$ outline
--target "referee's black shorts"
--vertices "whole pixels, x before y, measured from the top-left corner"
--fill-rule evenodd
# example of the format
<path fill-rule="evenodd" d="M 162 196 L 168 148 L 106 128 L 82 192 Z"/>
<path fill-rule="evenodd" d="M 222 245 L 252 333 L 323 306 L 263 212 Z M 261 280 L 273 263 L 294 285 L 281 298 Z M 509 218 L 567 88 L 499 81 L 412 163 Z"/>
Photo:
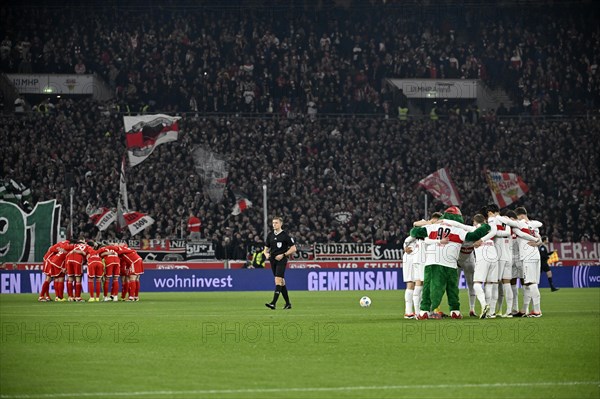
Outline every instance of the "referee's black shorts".
<path fill-rule="evenodd" d="M 270 260 L 271 268 L 274 276 L 284 278 L 287 262 L 287 258 L 283 258 L 282 260 L 278 261 L 273 258 L 271 259 Z"/>
<path fill-rule="evenodd" d="M 541 270 L 542 272 L 546 272 L 550 271 L 550 267 L 547 262 L 541 262 Z"/>

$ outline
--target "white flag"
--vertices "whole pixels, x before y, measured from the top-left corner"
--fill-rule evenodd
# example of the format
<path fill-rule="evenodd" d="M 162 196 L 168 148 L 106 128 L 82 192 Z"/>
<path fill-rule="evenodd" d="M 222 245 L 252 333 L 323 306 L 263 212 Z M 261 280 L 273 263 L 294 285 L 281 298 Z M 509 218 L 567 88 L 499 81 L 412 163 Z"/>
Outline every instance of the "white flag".
<path fill-rule="evenodd" d="M 250 201 L 246 198 L 239 198 L 234 206 L 232 210 L 232 215 L 236 216 L 242 213 L 248 208 L 252 207 L 252 202 Z"/>
<path fill-rule="evenodd" d="M 126 145 L 130 164 L 132 167 L 137 165 L 146 159 L 153 151 L 156 146 L 165 143 L 178 140 L 179 127 L 178 122 L 181 117 L 173 117 L 162 114 L 150 115 L 124 116 L 124 124 L 126 135 Z"/>
<path fill-rule="evenodd" d="M 102 207 L 94 209 L 90 204 L 86 209 L 88 213 L 91 220 L 100 231 L 106 230 L 117 218 L 117 214 L 112 210 L 106 207 Z"/>
<path fill-rule="evenodd" d="M 151 226 L 154 222 L 153 218 L 145 214 L 138 212 L 128 212 L 123 215 L 126 222 L 128 228 L 132 236 L 134 236 L 145 229 Z"/>
<path fill-rule="evenodd" d="M 525 195 L 529 191 L 528 187 L 521 178 L 521 177 L 513 173 L 497 172 L 487 170 L 486 173 L 486 177 L 494 202 L 498 207 L 503 208 L 517 201 L 521 197 Z"/>

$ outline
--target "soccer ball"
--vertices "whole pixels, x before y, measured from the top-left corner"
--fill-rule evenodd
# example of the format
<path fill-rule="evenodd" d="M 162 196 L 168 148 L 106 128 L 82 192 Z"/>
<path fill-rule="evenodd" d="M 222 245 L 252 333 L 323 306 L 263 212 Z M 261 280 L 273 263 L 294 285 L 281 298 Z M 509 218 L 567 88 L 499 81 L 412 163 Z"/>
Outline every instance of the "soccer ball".
<path fill-rule="evenodd" d="M 363 296 L 360 300 L 359 302 L 361 307 L 369 307 L 371 304 L 371 299 L 367 296 Z"/>

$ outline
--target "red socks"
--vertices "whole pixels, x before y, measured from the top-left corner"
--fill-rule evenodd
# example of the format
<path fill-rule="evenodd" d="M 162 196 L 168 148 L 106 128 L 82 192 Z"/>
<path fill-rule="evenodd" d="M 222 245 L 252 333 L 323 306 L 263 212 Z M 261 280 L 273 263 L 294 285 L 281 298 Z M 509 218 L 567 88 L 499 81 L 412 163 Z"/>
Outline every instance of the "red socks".
<path fill-rule="evenodd" d="M 49 296 L 49 288 L 50 282 L 48 281 L 44 281 L 40 292 L 39 297 L 44 297 Z"/>
<path fill-rule="evenodd" d="M 64 291 L 64 281 L 55 281 L 54 283 L 54 287 L 56 296 L 60 299 L 63 299 Z"/>
<path fill-rule="evenodd" d="M 136 297 L 136 281 L 130 281 L 129 284 L 129 296 L 132 297 Z"/>
<path fill-rule="evenodd" d="M 128 292 L 129 284 L 128 282 L 124 282 L 122 285 L 121 299 L 125 299 L 125 296 L 126 298 Z"/>
<path fill-rule="evenodd" d="M 140 281 L 138 280 L 134 280 L 136 281 L 129 281 L 127 285 L 128 285 L 129 295 L 130 298 L 137 298 L 139 295 L 140 285 Z"/>

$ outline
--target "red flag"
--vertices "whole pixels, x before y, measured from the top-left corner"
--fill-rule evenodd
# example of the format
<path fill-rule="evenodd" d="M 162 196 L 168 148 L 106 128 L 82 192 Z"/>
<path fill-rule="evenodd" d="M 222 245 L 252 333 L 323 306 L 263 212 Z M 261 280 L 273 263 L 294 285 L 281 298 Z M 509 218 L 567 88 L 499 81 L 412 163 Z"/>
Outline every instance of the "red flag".
<path fill-rule="evenodd" d="M 436 198 L 446 205 L 461 205 L 461 200 L 455 185 L 450 176 L 446 168 L 442 168 L 419 181 L 419 185 L 423 187 L 431 193 Z"/>
<path fill-rule="evenodd" d="M 527 193 L 529 189 L 520 176 L 513 173 L 493 172 L 488 170 L 486 173 L 486 177 L 494 202 L 498 207 L 503 208 L 511 204 Z"/>

